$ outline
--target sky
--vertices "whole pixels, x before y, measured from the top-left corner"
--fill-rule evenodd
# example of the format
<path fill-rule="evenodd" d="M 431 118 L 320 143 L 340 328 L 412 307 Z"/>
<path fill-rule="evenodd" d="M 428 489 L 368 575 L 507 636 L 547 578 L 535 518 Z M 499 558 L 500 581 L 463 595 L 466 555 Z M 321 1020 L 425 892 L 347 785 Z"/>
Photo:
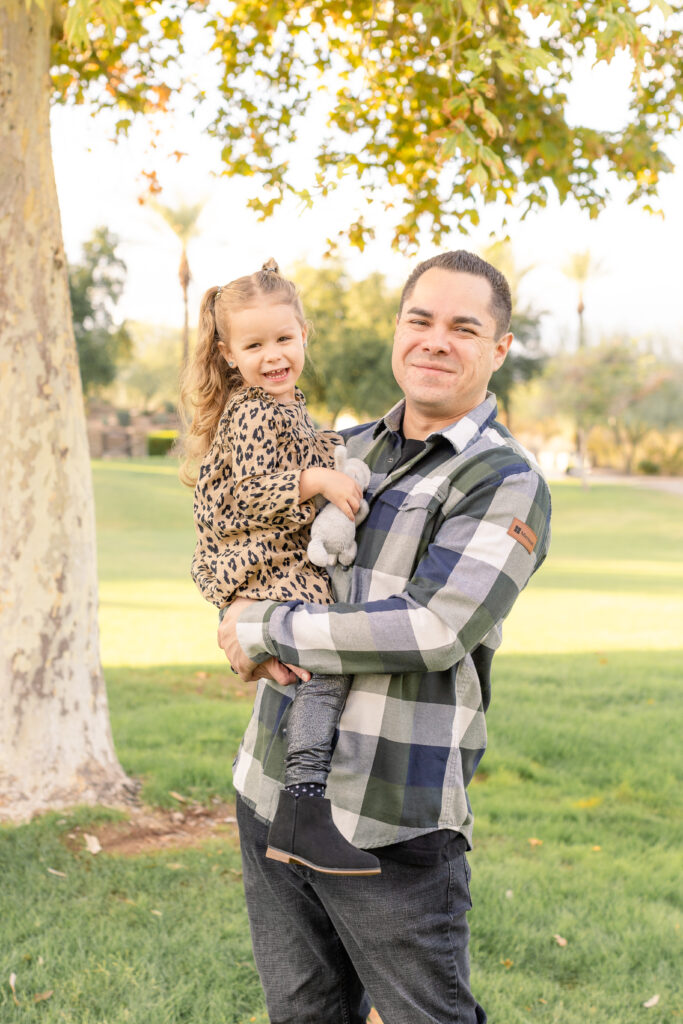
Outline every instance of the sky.
<path fill-rule="evenodd" d="M 155 170 L 165 190 L 159 199 L 169 205 L 204 202 L 199 234 L 190 244 L 190 323 L 196 323 L 200 298 L 205 289 L 256 269 L 272 255 L 285 271 L 301 260 L 318 266 L 327 248 L 327 239 L 336 236 L 363 202 L 355 183 L 347 180 L 336 194 L 305 211 L 294 201 L 287 202 L 265 223 L 246 208 L 254 180 L 220 177 L 219 145 L 204 131 L 200 117 L 187 110 L 136 123 L 127 138 L 113 143 L 104 117 L 93 118 L 86 107 L 55 107 L 51 118 L 56 179 L 67 257 L 76 262 L 83 243 L 98 225 L 107 225 L 120 239 L 119 253 L 128 267 L 126 288 L 117 310 L 121 318 L 163 326 L 181 326 L 183 313 L 177 275 L 180 245 L 158 215 L 137 200 L 145 188 L 142 172 Z M 665 216 L 653 216 L 635 205 L 627 206 L 618 182 L 608 208 L 593 222 L 570 200 L 562 206 L 556 203 L 508 226 L 517 266 L 531 268 L 522 281 L 520 301 L 544 312 L 542 338 L 548 350 L 575 345 L 577 289 L 562 271 L 570 255 L 588 249 L 600 270 L 585 290 L 585 317 L 589 342 L 617 334 L 650 339 L 683 353 L 681 305 L 679 295 L 681 275 L 680 240 L 683 236 L 683 138 L 669 143 L 666 150 L 678 169 L 662 182 L 659 204 Z M 617 129 L 626 120 L 628 104 L 628 61 L 617 58 L 609 66 L 583 61 L 576 70 L 570 93 L 568 119 L 591 127 Z M 426 239 L 417 257 L 407 257 L 391 250 L 389 230 L 378 224 L 376 238 L 363 252 L 341 247 L 349 274 L 356 279 L 380 270 L 392 286 L 400 286 L 416 262 L 439 251 Z M 500 229 L 496 212 L 484 210 L 480 229 L 466 237 L 455 232 L 441 247 L 481 250 Z M 311 164 L 315 141 L 323 125 L 310 118 L 293 154 L 302 169 Z M 188 154 L 180 160 L 161 156 L 175 149 Z"/>

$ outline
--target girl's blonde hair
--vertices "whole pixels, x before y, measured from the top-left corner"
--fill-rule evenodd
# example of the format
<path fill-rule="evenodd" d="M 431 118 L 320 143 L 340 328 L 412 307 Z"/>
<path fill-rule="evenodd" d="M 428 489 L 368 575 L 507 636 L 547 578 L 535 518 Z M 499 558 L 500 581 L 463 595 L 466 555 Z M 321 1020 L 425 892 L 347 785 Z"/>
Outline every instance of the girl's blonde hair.
<path fill-rule="evenodd" d="M 231 314 L 263 300 L 272 300 L 291 305 L 303 329 L 306 323 L 300 298 L 294 283 L 283 277 L 275 260 L 271 258 L 255 273 L 237 279 L 224 286 L 215 286 L 208 289 L 201 300 L 196 346 L 181 379 L 180 415 L 184 427 L 179 447 L 181 456 L 180 479 L 189 486 L 195 486 L 201 461 L 213 442 L 223 411 L 231 395 L 244 384 L 237 367 L 229 367 L 218 346 L 220 342 L 229 347 Z"/>

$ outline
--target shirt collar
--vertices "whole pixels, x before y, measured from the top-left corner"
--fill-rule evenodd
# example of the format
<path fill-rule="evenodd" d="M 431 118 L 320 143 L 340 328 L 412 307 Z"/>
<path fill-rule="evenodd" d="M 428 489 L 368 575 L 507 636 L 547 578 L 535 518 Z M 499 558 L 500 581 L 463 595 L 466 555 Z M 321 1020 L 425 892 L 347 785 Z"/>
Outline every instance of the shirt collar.
<path fill-rule="evenodd" d="M 426 440 L 442 436 L 451 444 L 456 453 L 460 453 L 481 435 L 485 428 L 497 417 L 497 403 L 495 395 L 491 392 L 487 392 L 485 399 L 465 416 L 440 430 L 429 434 Z M 400 432 L 406 400 L 402 399 L 385 414 L 377 423 L 373 432 L 375 438 L 385 429 L 397 434 Z"/>

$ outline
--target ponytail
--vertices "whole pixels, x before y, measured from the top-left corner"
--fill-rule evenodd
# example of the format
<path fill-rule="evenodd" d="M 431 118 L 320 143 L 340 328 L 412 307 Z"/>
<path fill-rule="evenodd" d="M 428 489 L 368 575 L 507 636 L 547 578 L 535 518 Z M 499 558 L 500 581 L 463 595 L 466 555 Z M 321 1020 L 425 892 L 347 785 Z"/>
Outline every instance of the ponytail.
<path fill-rule="evenodd" d="M 232 393 L 243 384 L 238 370 L 229 368 L 218 346 L 219 341 L 227 341 L 218 327 L 216 305 L 222 291 L 221 287 L 215 286 L 208 289 L 201 300 L 197 338 L 193 354 L 182 374 L 180 393 L 180 416 L 184 428 L 179 446 L 181 461 L 179 473 L 181 481 L 189 486 L 195 485 L 201 460 L 213 442 L 223 410 Z"/>

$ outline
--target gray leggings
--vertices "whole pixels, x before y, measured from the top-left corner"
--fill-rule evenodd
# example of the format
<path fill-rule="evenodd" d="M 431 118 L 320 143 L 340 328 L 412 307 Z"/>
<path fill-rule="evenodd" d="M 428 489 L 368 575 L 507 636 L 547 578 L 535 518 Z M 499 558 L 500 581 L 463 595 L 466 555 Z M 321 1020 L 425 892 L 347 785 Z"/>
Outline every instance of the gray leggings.
<path fill-rule="evenodd" d="M 344 675 L 319 675 L 313 674 L 308 682 L 298 682 L 290 713 L 287 730 L 288 748 L 285 760 L 285 786 L 302 783 L 314 783 L 325 784 L 330 769 L 331 749 L 335 731 L 349 691 L 351 677 Z"/>

